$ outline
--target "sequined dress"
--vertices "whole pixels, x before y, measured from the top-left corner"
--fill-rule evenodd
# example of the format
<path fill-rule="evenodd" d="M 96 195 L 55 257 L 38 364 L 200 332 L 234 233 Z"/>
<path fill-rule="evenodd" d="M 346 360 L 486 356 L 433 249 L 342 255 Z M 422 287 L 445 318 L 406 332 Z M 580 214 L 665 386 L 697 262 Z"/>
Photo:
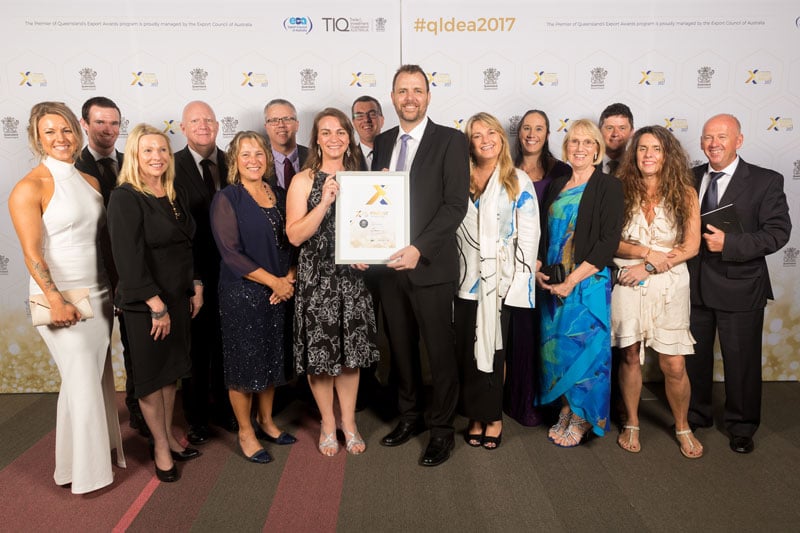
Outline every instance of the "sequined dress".
<path fill-rule="evenodd" d="M 346 265 L 335 265 L 334 258 L 335 211 L 332 205 L 325 215 L 316 233 L 301 245 L 298 263 L 297 283 L 295 293 L 294 336 L 295 367 L 298 373 L 340 375 L 344 368 L 366 367 L 379 358 L 379 353 L 374 343 L 376 327 L 371 298 L 365 285 L 363 273 Z M 317 171 L 307 203 L 309 211 L 319 204 L 327 174 Z"/>

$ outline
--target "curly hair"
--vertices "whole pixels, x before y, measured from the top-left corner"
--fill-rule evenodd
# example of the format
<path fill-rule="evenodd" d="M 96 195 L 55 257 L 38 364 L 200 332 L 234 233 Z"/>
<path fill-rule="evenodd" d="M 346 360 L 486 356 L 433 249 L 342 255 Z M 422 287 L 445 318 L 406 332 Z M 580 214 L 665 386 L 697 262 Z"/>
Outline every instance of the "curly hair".
<path fill-rule="evenodd" d="M 655 125 L 644 127 L 636 131 L 622 159 L 618 175 L 623 184 L 625 214 L 623 223 L 628 224 L 632 217 L 647 198 L 646 186 L 637 163 L 637 152 L 639 143 L 643 135 L 649 134 L 655 137 L 661 146 L 663 157 L 663 164 L 658 177 L 658 198 L 663 201 L 666 210 L 673 218 L 677 228 L 677 244 L 682 244 L 685 237 L 684 228 L 690 217 L 690 207 L 686 197 L 694 193 L 693 176 L 690 167 L 688 155 L 676 137 L 668 130 L 661 126 Z"/>
<path fill-rule="evenodd" d="M 497 163 L 499 170 L 499 182 L 506 191 L 510 201 L 513 201 L 519 191 L 519 184 L 516 177 L 516 172 L 510 152 L 508 138 L 499 120 L 491 114 L 484 112 L 479 112 L 468 119 L 465 128 L 465 135 L 469 144 L 470 166 L 473 171 L 476 164 L 476 159 L 471 137 L 474 124 L 480 122 L 486 125 L 489 129 L 493 129 L 498 133 L 502 143 Z M 471 188 L 478 195 L 478 189 L 471 182 Z"/>
<path fill-rule="evenodd" d="M 320 121 L 326 117 L 332 117 L 337 119 L 341 127 L 345 129 L 348 135 L 348 150 L 343 158 L 343 165 L 345 170 L 350 171 L 355 171 L 360 170 L 362 161 L 362 155 L 359 144 L 356 140 L 353 126 L 348 118 L 343 112 L 336 108 L 328 107 L 319 112 L 314 118 L 309 144 L 309 152 L 308 157 L 303 167 L 311 170 L 312 175 L 318 171 L 322 164 L 322 157 L 321 150 L 318 143 L 319 127 Z"/>

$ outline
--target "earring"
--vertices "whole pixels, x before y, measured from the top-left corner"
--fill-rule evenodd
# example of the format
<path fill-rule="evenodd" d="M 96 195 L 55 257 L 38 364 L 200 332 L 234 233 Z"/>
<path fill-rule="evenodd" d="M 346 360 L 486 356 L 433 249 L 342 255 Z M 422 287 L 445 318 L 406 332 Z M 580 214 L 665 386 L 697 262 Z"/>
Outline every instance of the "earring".
<path fill-rule="evenodd" d="M 317 144 L 316 149 L 318 158 L 321 158 L 322 154 L 321 149 L 319 144 Z"/>
<path fill-rule="evenodd" d="M 348 147 L 346 151 L 346 157 L 348 157 L 348 159 L 351 155 L 351 151 L 349 147 Z"/>

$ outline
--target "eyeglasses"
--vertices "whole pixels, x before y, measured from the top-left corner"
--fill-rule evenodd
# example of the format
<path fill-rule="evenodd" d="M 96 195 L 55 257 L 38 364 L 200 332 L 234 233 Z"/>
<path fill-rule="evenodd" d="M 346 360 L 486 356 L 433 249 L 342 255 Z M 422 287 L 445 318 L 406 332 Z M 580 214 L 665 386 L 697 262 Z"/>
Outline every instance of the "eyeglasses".
<path fill-rule="evenodd" d="M 381 116 L 379 112 L 375 110 L 372 110 L 368 112 L 359 112 L 353 113 L 353 120 L 360 121 L 368 118 L 372 120 L 376 119 L 379 116 Z"/>
<path fill-rule="evenodd" d="M 280 123 L 289 124 L 296 121 L 296 117 L 287 116 L 283 117 L 266 119 L 266 123 L 272 126 L 276 126 Z"/>

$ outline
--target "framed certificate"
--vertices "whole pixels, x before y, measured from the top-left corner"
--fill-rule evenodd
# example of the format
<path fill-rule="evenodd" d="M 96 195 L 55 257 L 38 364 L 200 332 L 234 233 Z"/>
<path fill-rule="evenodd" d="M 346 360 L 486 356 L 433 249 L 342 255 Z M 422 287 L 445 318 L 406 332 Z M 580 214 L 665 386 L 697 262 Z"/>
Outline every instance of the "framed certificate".
<path fill-rule="evenodd" d="M 335 263 L 340 264 L 386 264 L 393 253 L 409 244 L 410 224 L 409 191 L 409 179 L 408 172 L 380 172 L 337 172 L 336 179 L 339 184 L 339 192 L 336 199 L 335 236 Z"/>

